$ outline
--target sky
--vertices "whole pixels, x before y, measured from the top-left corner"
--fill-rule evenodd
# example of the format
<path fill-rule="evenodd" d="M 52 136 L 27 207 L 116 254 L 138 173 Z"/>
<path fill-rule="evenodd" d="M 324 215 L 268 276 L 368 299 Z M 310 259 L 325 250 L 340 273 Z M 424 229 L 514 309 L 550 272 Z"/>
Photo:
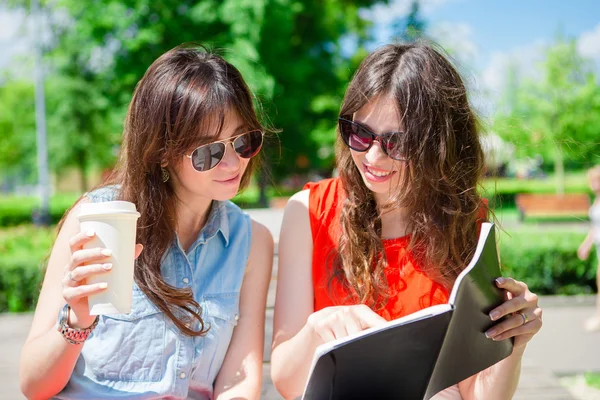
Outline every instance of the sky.
<path fill-rule="evenodd" d="M 522 75 L 535 78 L 537 65 L 542 60 L 544 47 L 552 43 L 560 32 L 564 37 L 575 39 L 580 54 L 593 60 L 600 78 L 600 0 L 422 0 L 422 11 L 430 36 L 443 47 L 453 49 L 461 67 L 461 72 L 473 81 L 475 92 L 481 94 L 476 100 L 483 113 L 488 114 L 502 92 L 508 61 L 516 62 Z M 390 25 L 393 20 L 408 13 L 411 0 L 392 0 L 388 6 L 378 6 L 364 13 L 376 22 L 376 44 L 389 43 L 391 32 Z"/>
<path fill-rule="evenodd" d="M 502 91 L 506 65 L 509 60 L 518 62 L 524 75 L 534 75 L 536 63 L 542 59 L 543 46 L 551 43 L 559 32 L 568 37 L 575 38 L 581 54 L 594 60 L 600 77 L 600 0 L 422 0 L 422 10 L 430 35 L 444 47 L 451 48 L 458 59 L 463 74 L 472 81 L 476 92 L 486 92 L 491 99 Z M 9 12 L 0 5 L 0 68 L 6 67 L 17 54 L 31 52 L 24 34 L 25 15 L 21 12 Z M 390 0 L 388 6 L 378 5 L 361 13 L 375 21 L 376 45 L 389 42 L 391 34 L 390 27 L 392 21 L 407 14 L 412 0 Z"/>

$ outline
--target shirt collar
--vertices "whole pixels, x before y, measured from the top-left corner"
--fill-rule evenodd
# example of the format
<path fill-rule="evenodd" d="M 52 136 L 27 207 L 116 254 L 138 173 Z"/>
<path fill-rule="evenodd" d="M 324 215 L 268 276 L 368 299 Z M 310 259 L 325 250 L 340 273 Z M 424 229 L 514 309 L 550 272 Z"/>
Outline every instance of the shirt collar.
<path fill-rule="evenodd" d="M 200 233 L 199 242 L 206 242 L 215 236 L 219 232 L 220 232 L 225 242 L 226 247 L 229 243 L 229 223 L 226 202 L 213 200 L 210 212 L 205 226 Z"/>

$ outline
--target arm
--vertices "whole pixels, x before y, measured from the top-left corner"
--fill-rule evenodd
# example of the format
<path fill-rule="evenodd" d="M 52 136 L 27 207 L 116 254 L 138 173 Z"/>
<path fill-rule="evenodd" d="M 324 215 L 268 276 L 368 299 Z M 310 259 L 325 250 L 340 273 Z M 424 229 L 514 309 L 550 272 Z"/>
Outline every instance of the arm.
<path fill-rule="evenodd" d="M 275 387 L 286 399 L 298 396 L 302 393 L 308 374 L 314 351 L 321 342 L 310 332 L 306 324 L 308 317 L 314 312 L 313 299 L 312 271 L 311 270 L 313 247 L 308 208 L 308 189 L 294 195 L 289 201 L 285 208 L 279 240 L 279 259 L 276 297 L 274 315 L 273 342 L 271 361 L 271 374 Z"/>
<path fill-rule="evenodd" d="M 365 305 L 330 307 L 314 312 L 314 296 L 312 280 L 312 264 L 313 246 L 308 207 L 309 191 L 305 190 L 294 195 L 287 204 L 283 218 L 279 244 L 279 263 L 274 317 L 273 344 L 271 358 L 271 376 L 277 390 L 286 398 L 294 398 L 302 394 L 306 383 L 315 349 L 321 344 L 387 322 Z"/>
<path fill-rule="evenodd" d="M 586 260 L 588 257 L 594 243 L 594 238 L 595 234 L 593 226 L 589 231 L 588 235 L 586 237 L 578 249 L 577 253 L 578 257 L 582 260 Z"/>
<path fill-rule="evenodd" d="M 84 328 L 90 326 L 96 317 L 88 315 L 87 296 L 105 289 L 99 285 L 79 285 L 75 282 L 66 278 L 66 273 L 71 272 L 73 278 L 79 280 L 101 271 L 100 264 L 77 267 L 86 262 L 100 263 L 107 258 L 100 254 L 100 250 L 81 250 L 84 243 L 90 240 L 93 236 L 79 233 L 79 224 L 75 216 L 78 210 L 77 205 L 69 213 L 53 247 L 30 331 L 23 348 L 20 361 L 20 388 L 27 398 L 48 398 L 62 390 L 68 381 L 81 351 L 82 345 L 69 344 L 56 329 L 58 312 L 68 298 L 72 309 L 69 319 L 71 327 Z"/>
<path fill-rule="evenodd" d="M 262 380 L 262 370 L 266 300 L 270 281 L 273 258 L 273 239 L 267 228 L 252 220 L 252 240 L 248 264 L 242 284 L 240 299 L 240 318 L 233 334 L 232 339 L 223 363 L 215 382 L 214 398 L 219 400 L 230 399 L 259 399 Z"/>
<path fill-rule="evenodd" d="M 517 388 L 520 376 L 521 364 L 526 345 L 541 328 L 542 324 L 542 310 L 538 305 L 538 296 L 529 291 L 526 284 L 514 280 L 510 278 L 499 278 L 496 285 L 506 290 L 509 299 L 490 313 L 492 319 L 497 320 L 506 315 L 514 314 L 493 327 L 485 333 L 492 340 L 501 340 L 514 337 L 513 351 L 510 356 L 487 369 L 459 383 L 459 389 L 464 399 L 493 399 L 503 400 L 512 398 Z M 525 319 L 521 314 L 526 315 Z"/>

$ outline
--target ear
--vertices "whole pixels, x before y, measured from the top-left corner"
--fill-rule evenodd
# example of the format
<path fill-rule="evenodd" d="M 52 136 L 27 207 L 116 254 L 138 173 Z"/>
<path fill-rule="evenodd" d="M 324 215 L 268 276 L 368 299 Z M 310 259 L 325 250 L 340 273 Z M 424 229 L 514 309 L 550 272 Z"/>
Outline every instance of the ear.
<path fill-rule="evenodd" d="M 168 167 L 168 162 L 166 161 L 162 161 L 160 165 L 161 165 L 162 168 L 164 168 Z"/>

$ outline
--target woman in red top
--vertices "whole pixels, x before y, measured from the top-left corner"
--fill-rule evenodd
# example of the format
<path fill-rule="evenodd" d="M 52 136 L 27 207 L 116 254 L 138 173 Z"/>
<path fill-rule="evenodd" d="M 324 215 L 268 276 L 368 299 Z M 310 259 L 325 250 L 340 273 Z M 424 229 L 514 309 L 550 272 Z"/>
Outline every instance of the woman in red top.
<path fill-rule="evenodd" d="M 339 118 L 337 156 L 340 177 L 309 185 L 291 198 L 286 208 L 280 235 L 278 282 L 275 309 L 271 373 L 275 386 L 286 399 L 302 395 L 315 348 L 320 344 L 352 334 L 432 305 L 447 302 L 449 288 L 475 251 L 479 222 L 486 217 L 486 209 L 476 189 L 483 170 L 483 155 L 479 141 L 477 120 L 469 105 L 464 84 L 453 66 L 436 50 L 425 44 L 387 45 L 370 54 L 362 63 L 348 87 Z M 497 285 L 507 291 L 507 301 L 489 314 L 492 321 L 510 315 L 485 333 L 492 341 L 515 337 L 512 356 L 438 394 L 434 398 L 510 399 L 517 387 L 525 344 L 541 329 L 541 312 L 536 299 L 524 283 L 508 278 L 497 278 Z"/>

